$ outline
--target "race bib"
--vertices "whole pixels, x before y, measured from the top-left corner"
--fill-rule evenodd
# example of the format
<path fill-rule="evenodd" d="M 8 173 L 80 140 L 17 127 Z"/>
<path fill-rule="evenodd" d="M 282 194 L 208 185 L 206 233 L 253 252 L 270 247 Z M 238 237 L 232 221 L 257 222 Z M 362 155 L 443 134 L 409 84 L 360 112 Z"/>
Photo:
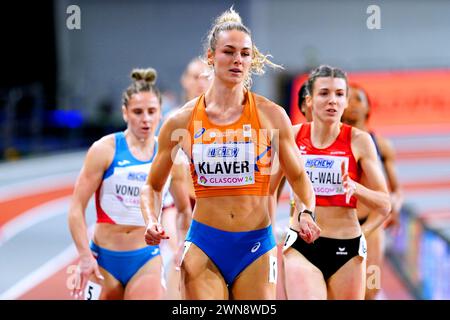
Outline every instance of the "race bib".
<path fill-rule="evenodd" d="M 316 195 L 323 196 L 330 196 L 344 194 L 344 191 L 342 183 L 341 164 L 343 162 L 345 163 L 345 167 L 348 168 L 348 158 L 345 157 L 322 155 L 302 155 L 303 159 L 304 159 L 305 169 L 312 183 Z"/>
<path fill-rule="evenodd" d="M 254 184 L 255 182 L 254 171 L 255 165 L 254 146 L 253 142 L 242 142 L 244 143 L 208 144 L 194 144 L 192 153 L 195 169 L 198 177 L 197 184 L 205 186 L 238 186 Z"/>
<path fill-rule="evenodd" d="M 142 165 L 140 166 L 134 166 L 130 168 L 125 167 L 125 168 L 116 167 L 114 173 L 114 183 L 112 192 L 121 203 L 127 207 L 132 208 L 130 207 L 140 208 L 140 190 L 142 186 L 146 181 L 149 170 L 149 165 Z"/>
<path fill-rule="evenodd" d="M 286 238 L 284 242 L 283 248 L 283 252 L 288 249 L 288 248 L 292 246 L 293 243 L 297 240 L 298 236 L 298 232 L 295 231 L 289 228 L 287 232 Z"/>
<path fill-rule="evenodd" d="M 100 294 L 101 294 L 102 286 L 98 284 L 91 281 L 88 281 L 85 288 L 84 295 L 84 299 L 87 300 L 99 300 Z"/>
<path fill-rule="evenodd" d="M 183 251 L 182 255 L 180 259 L 180 267 L 182 263 L 186 254 L 188 251 L 192 243 L 191 241 L 185 241 L 184 244 Z"/>
<path fill-rule="evenodd" d="M 270 255 L 269 258 L 269 283 L 273 283 L 276 284 L 277 282 L 277 275 L 278 271 L 277 262 L 277 257 L 275 256 Z"/>
<path fill-rule="evenodd" d="M 358 255 L 359 255 L 365 259 L 367 258 L 367 243 L 364 234 L 362 234 L 360 240 L 360 242 L 358 250 Z"/>

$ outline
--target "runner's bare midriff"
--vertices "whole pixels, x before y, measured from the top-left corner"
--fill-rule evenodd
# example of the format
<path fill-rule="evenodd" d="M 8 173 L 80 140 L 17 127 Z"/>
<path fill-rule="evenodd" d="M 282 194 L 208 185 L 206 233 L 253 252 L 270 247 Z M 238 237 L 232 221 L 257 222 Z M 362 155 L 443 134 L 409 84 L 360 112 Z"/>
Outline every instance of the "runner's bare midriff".
<path fill-rule="evenodd" d="M 96 223 L 95 230 L 93 240 L 99 246 L 105 249 L 120 251 L 124 251 L 135 250 L 147 246 L 144 239 L 145 230 L 145 226 L 138 226 L 120 225 L 105 223 Z"/>
<path fill-rule="evenodd" d="M 317 222 L 321 230 L 320 237 L 327 237 L 339 239 L 348 239 L 358 237 L 361 233 L 361 229 L 357 217 L 356 209 L 344 207 L 325 207 L 317 206 L 315 211 Z"/>
<path fill-rule="evenodd" d="M 221 230 L 237 232 L 262 229 L 270 225 L 270 219 L 268 209 L 268 196 L 263 196 L 244 195 L 240 196 L 223 196 L 217 197 L 197 198 L 196 204 L 193 215 L 193 219 L 207 225 Z"/>

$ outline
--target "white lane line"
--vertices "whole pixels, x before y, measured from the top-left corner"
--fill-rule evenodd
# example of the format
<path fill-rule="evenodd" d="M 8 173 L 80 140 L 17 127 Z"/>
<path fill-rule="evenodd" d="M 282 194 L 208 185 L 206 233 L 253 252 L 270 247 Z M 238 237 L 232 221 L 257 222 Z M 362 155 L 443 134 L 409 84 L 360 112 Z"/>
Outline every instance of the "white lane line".
<path fill-rule="evenodd" d="M 38 223 L 59 215 L 65 214 L 68 212 L 71 195 L 66 197 L 60 198 L 50 201 L 43 204 L 35 207 L 25 212 L 7 223 L 0 228 L 0 246 L 18 234 Z"/>
<path fill-rule="evenodd" d="M 0 186 L 0 202 L 4 202 L 15 198 L 38 194 L 55 190 L 69 187 L 74 185 L 79 172 L 69 172 L 69 173 L 50 175 L 43 177 L 30 179 L 26 181 L 22 182 L 8 184 L 7 186 Z"/>
<path fill-rule="evenodd" d="M 15 182 L 26 182 L 32 179 L 62 173 L 76 171 L 78 172 L 82 166 L 85 156 L 86 150 L 77 152 L 57 154 L 29 159 L 23 159 L 18 161 L 1 163 L 0 166 L 0 185 L 9 185 Z"/>
<path fill-rule="evenodd" d="M 60 253 L 33 272 L 2 293 L 0 295 L 0 300 L 14 300 L 22 296 L 55 274 L 78 257 L 78 253 L 74 244 L 72 244 Z M 91 239 L 95 227 L 95 223 L 88 227 L 88 235 Z"/>
<path fill-rule="evenodd" d="M 0 295 L 0 300 L 12 300 L 16 299 L 21 296 L 58 271 L 64 266 L 68 264 L 72 261 L 77 257 L 77 252 L 75 246 L 71 245 L 55 257 L 27 276 L 8 289 Z"/>

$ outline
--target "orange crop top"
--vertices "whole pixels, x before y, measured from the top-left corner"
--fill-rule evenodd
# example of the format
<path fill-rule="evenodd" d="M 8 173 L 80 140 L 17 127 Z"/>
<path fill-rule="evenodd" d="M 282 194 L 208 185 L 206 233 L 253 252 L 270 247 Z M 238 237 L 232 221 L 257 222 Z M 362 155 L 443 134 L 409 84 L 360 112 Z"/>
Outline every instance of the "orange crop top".
<path fill-rule="evenodd" d="M 192 147 L 190 168 L 195 190 L 196 197 L 232 196 L 247 195 L 268 196 L 271 165 L 271 146 L 269 136 L 266 134 L 267 130 L 261 130 L 260 124 L 253 94 L 247 90 L 245 94 L 245 102 L 242 114 L 237 121 L 229 125 L 215 125 L 210 122 L 206 113 L 204 95 L 200 96 L 193 111 L 189 125 Z"/>

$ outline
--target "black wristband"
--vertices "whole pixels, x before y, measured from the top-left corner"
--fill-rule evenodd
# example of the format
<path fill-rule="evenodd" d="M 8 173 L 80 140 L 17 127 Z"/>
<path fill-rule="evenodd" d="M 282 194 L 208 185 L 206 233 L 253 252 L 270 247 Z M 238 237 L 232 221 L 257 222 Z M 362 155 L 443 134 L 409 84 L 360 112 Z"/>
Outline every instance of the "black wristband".
<path fill-rule="evenodd" d="M 303 211 L 299 213 L 298 217 L 298 221 L 300 224 L 300 218 L 302 213 L 306 213 L 310 215 L 315 223 L 315 216 L 314 212 L 311 211 L 307 209 L 304 209 Z"/>

